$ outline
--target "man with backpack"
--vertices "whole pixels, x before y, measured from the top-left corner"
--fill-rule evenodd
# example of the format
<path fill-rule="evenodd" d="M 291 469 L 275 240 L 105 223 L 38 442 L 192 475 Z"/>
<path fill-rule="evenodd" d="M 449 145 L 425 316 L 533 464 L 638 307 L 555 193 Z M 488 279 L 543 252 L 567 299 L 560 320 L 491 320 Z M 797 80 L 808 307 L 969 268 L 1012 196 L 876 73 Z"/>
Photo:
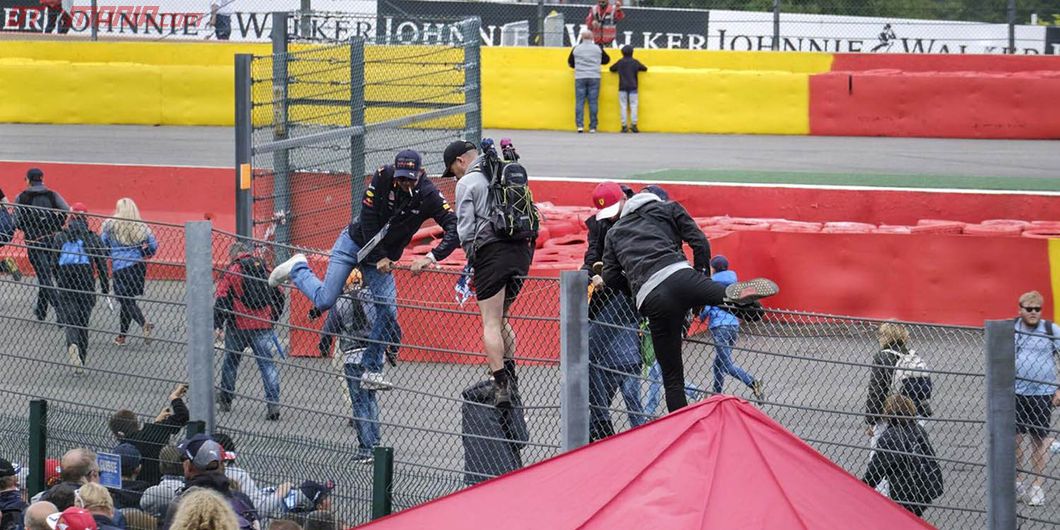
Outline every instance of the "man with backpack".
<path fill-rule="evenodd" d="M 284 310 L 285 296 L 279 288 L 270 286 L 268 281 L 269 271 L 263 259 L 255 255 L 251 246 L 243 242 L 237 242 L 230 252 L 232 262 L 221 277 L 217 286 L 215 307 L 223 314 L 223 318 L 215 318 L 215 325 L 225 325 L 224 345 L 225 353 L 222 369 L 221 390 L 218 400 L 219 409 L 226 413 L 231 410 L 238 367 L 242 359 L 244 349 L 250 348 L 260 370 L 266 398 L 266 421 L 277 421 L 279 417 L 280 377 L 273 356 L 282 356 L 278 343 L 274 339 L 273 326 Z"/>
<path fill-rule="evenodd" d="M 516 336 L 507 318 L 509 309 L 519 293 L 530 268 L 540 220 L 530 192 L 525 170 L 517 161 L 518 157 L 509 141 L 501 139 L 505 159 L 498 157 L 491 140 L 483 140 L 483 154 L 467 165 L 466 158 L 472 151 L 467 149 L 467 142 L 453 142 L 445 152 L 465 150 L 460 156 L 451 159 L 445 172 L 459 177 L 456 188 L 457 233 L 473 270 L 473 281 L 483 324 L 484 347 L 490 371 L 494 380 L 494 405 L 498 408 L 511 408 L 516 385 L 515 364 Z"/>
<path fill-rule="evenodd" d="M 227 501 L 235 513 L 239 530 L 260 530 L 259 518 L 255 507 L 246 494 L 232 489 L 231 482 L 224 472 L 223 456 L 224 451 L 220 444 L 204 434 L 199 434 L 181 442 L 178 446 L 182 459 L 185 479 L 187 485 L 169 505 L 159 526 L 161 530 L 169 529 L 183 496 L 197 488 L 209 489 L 221 494 Z"/>
<path fill-rule="evenodd" d="M 53 236 L 63 228 L 70 207 L 60 194 L 43 185 L 44 172 L 37 168 L 28 169 L 26 178 L 28 186 L 16 199 L 16 227 L 23 232 L 27 247 L 28 258 L 37 278 L 39 289 L 34 314 L 37 320 L 42 321 L 47 317 L 48 306 L 55 306 L 57 299 L 57 292 L 52 288 L 54 284 L 50 256 Z"/>
<path fill-rule="evenodd" d="M 387 348 L 400 342 L 396 303 L 397 291 L 392 269 L 415 234 L 428 219 L 432 219 L 445 230 L 443 238 L 433 250 L 412 264 L 412 273 L 417 274 L 427 267 L 448 257 L 457 247 L 457 219 L 445 197 L 426 176 L 419 154 L 411 149 L 397 153 L 394 164 L 381 167 L 377 170 L 363 197 L 359 219 L 352 223 L 340 234 L 331 251 L 327 270 L 323 282 L 312 273 L 303 254 L 297 254 L 275 268 L 268 281 L 274 287 L 290 278 L 302 293 L 313 302 L 317 311 L 329 310 L 343 292 L 347 279 L 354 268 L 360 266 L 365 285 L 372 293 L 376 307 L 376 315 L 364 357 L 363 387 L 371 389 L 388 389 L 391 385 L 383 379 L 382 370 L 384 354 Z"/>
<path fill-rule="evenodd" d="M 1052 441 L 1050 434 L 1052 410 L 1060 404 L 1060 387 L 1057 380 L 1056 356 L 1060 353 L 1060 330 L 1056 324 L 1042 318 L 1044 298 L 1038 291 L 1032 291 L 1022 294 L 1018 300 L 1019 316 L 1015 320 L 1015 403 L 1017 428 L 1016 451 L 1017 467 L 1022 470 L 1030 469 L 1034 474 L 1017 481 L 1017 492 L 1018 500 L 1030 506 L 1043 506 L 1046 500 L 1043 488 L 1047 459 Z M 1028 463 L 1024 447 L 1026 441 L 1030 442 L 1032 451 Z"/>

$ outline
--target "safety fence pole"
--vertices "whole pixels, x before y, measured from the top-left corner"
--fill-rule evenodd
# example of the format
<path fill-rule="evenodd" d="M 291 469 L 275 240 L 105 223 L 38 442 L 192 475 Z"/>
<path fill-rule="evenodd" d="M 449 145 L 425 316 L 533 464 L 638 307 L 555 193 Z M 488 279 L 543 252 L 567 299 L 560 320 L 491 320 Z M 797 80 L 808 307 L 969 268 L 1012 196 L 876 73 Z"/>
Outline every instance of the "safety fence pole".
<path fill-rule="evenodd" d="M 45 490 L 45 462 L 47 450 L 47 400 L 32 400 L 30 402 L 29 419 L 30 423 L 29 438 L 29 474 L 27 487 L 28 495 L 31 497 Z"/>
<path fill-rule="evenodd" d="M 987 403 L 987 517 L 989 530 L 1010 530 L 1016 528 L 1016 493 L 1015 489 L 1016 473 L 1015 441 L 1016 435 L 1015 400 L 1015 330 L 1011 320 L 986 321 L 986 347 L 985 352 Z"/>
<path fill-rule="evenodd" d="M 565 452 L 589 443 L 589 413 L 588 306 L 587 293 L 588 279 L 585 271 L 562 271 L 560 281 L 560 384 L 561 448 Z"/>
<path fill-rule="evenodd" d="M 372 519 L 377 519 L 389 515 L 392 511 L 393 487 L 393 447 L 375 447 L 373 455 L 373 465 L 372 510 Z"/>
<path fill-rule="evenodd" d="M 186 293 L 187 349 L 187 370 L 189 409 L 191 419 L 204 422 L 207 432 L 214 433 L 215 426 L 214 393 L 213 378 L 214 374 L 213 303 L 212 225 L 211 221 L 194 221 L 185 224 Z"/>

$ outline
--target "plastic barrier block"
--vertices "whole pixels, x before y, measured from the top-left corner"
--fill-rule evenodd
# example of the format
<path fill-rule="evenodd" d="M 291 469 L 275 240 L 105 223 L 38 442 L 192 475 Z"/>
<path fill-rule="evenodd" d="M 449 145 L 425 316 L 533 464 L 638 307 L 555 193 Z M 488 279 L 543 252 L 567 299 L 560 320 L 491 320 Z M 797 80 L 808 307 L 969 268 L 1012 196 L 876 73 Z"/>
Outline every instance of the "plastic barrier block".
<path fill-rule="evenodd" d="M 993 237 L 1000 236 L 1018 236 L 1024 231 L 1023 226 L 1011 224 L 997 224 L 989 225 L 985 224 L 968 224 L 963 229 L 963 234 L 968 235 Z"/>
<path fill-rule="evenodd" d="M 834 55 L 831 72 L 840 72 L 891 69 L 909 72 L 921 72 L 925 71 L 938 72 L 1012 72 L 1054 70 L 1060 70 L 1060 57 L 1016 55 L 978 54 L 893 54 L 887 53 L 875 54 L 863 53 L 857 54 L 839 53 Z"/>
<path fill-rule="evenodd" d="M 876 225 L 872 224 L 855 222 L 826 222 L 821 230 L 824 233 L 869 233 L 876 229 Z"/>
<path fill-rule="evenodd" d="M 1055 228 L 1037 228 L 1026 230 L 1021 233 L 1023 237 L 1043 239 L 1060 239 L 1060 227 Z"/>

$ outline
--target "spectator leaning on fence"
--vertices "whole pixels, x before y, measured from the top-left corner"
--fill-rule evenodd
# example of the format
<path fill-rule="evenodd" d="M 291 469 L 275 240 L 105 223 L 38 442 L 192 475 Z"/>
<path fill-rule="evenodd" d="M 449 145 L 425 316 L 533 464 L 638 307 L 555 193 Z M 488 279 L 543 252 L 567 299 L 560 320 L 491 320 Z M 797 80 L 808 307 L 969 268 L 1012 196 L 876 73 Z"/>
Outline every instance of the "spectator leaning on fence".
<path fill-rule="evenodd" d="M 160 529 L 167 530 L 173 523 L 173 528 L 200 528 L 199 526 L 188 527 L 176 526 L 174 517 L 186 500 L 190 501 L 186 510 L 194 510 L 196 505 L 195 497 L 190 494 L 200 490 L 210 490 L 221 495 L 235 514 L 239 530 L 258 529 L 258 515 L 249 497 L 242 493 L 231 489 L 231 481 L 224 475 L 223 456 L 223 448 L 207 436 L 200 434 L 185 440 L 178 446 L 182 454 L 184 475 L 186 480 L 186 488 L 169 504 Z M 215 528 L 206 526 L 201 528 Z"/>
<path fill-rule="evenodd" d="M 593 34 L 589 29 L 583 29 L 580 34 L 580 42 L 571 49 L 567 61 L 570 68 L 574 69 L 575 101 L 575 123 L 578 133 L 582 133 L 584 129 L 584 108 L 587 102 L 589 108 L 589 133 L 595 133 L 598 123 L 598 103 L 601 78 L 600 66 L 610 63 L 610 58 L 601 45 L 592 42 Z"/>
<path fill-rule="evenodd" d="M 159 465 L 161 472 L 161 479 L 159 483 L 146 489 L 141 497 L 140 508 L 147 513 L 155 517 L 162 517 L 169 504 L 185 486 L 181 454 L 178 448 L 172 445 L 166 445 L 159 453 Z"/>
<path fill-rule="evenodd" d="M 585 221 L 588 231 L 588 245 L 582 268 L 590 274 L 589 325 L 589 361 L 590 440 L 595 441 L 614 434 L 610 406 L 617 391 L 621 389 L 629 416 L 631 426 L 635 427 L 645 422 L 641 407 L 639 377 L 642 360 L 638 328 L 641 318 L 631 297 L 620 291 L 606 287 L 601 276 L 603 247 L 607 233 L 617 219 L 626 198 L 626 189 L 613 182 L 603 182 L 595 187 L 592 197 L 593 206 L 598 209 L 597 213 Z M 634 384 L 627 384 L 631 378 Z"/>
<path fill-rule="evenodd" d="M 1017 480 L 1017 493 L 1019 500 L 1031 506 L 1043 506 L 1046 500 L 1043 488 L 1045 469 L 1052 439 L 1050 435 L 1051 416 L 1053 408 L 1060 405 L 1060 390 L 1057 383 L 1056 356 L 1060 351 L 1060 327 L 1049 321 L 1041 318 L 1044 301 L 1043 295 L 1036 291 L 1031 291 L 1019 296 L 1019 317 L 1015 318 L 1016 408 L 1017 435 L 1016 444 L 1016 454 L 1018 469 L 1031 469 L 1035 474 Z M 1026 461 L 1024 445 L 1028 438 L 1031 446 L 1030 461 Z"/>
<path fill-rule="evenodd" d="M 356 429 L 358 439 L 357 462 L 368 463 L 372 462 L 374 448 L 380 441 L 379 407 L 375 388 L 365 386 L 364 376 L 367 370 L 364 364 L 366 348 L 365 338 L 369 336 L 376 306 L 370 303 L 372 296 L 370 290 L 362 284 L 359 271 L 354 270 L 347 281 L 346 294 L 339 299 L 328 315 L 318 346 L 322 356 L 329 356 L 334 335 L 339 337 L 339 354 L 343 356 L 343 373 L 352 409 L 349 424 Z"/>
<path fill-rule="evenodd" d="M 234 399 L 237 372 L 246 348 L 250 347 L 260 372 L 266 400 L 266 421 L 279 421 L 280 374 L 275 362 L 283 353 L 273 331 L 275 321 L 282 315 L 286 297 L 280 289 L 269 285 L 267 264 L 261 258 L 254 255 L 254 249 L 249 243 L 236 242 L 230 252 L 232 260 L 217 285 L 215 307 L 231 309 L 231 318 L 215 319 L 215 326 L 220 322 L 225 322 L 224 349 L 220 390 L 217 400 L 221 411 L 228 412 Z"/>
<path fill-rule="evenodd" d="M 290 277 L 299 290 L 308 297 L 319 311 L 330 309 L 342 294 L 347 279 L 354 268 L 360 266 L 364 282 L 371 291 L 376 303 L 376 315 L 364 359 L 365 370 L 362 385 L 382 389 L 392 386 L 382 376 L 383 357 L 387 347 L 400 343 L 401 331 L 397 323 L 396 284 L 392 272 L 394 262 L 398 261 L 417 230 L 430 218 L 445 230 L 441 242 L 425 256 L 414 261 L 411 267 L 413 275 L 449 256 L 458 246 L 456 216 L 444 196 L 427 177 L 419 154 L 412 150 L 403 150 L 397 154 L 393 165 L 382 166 L 375 172 L 362 200 L 360 216 L 339 235 L 331 252 L 323 283 L 309 269 L 304 255 L 298 254 L 276 268 L 270 278 L 271 285 L 278 285 Z"/>
<path fill-rule="evenodd" d="M 599 0 L 597 4 L 591 7 L 585 21 L 585 27 L 591 31 L 593 42 L 602 46 L 611 45 L 617 34 L 617 22 L 623 20 L 622 0 L 614 0 L 614 4 L 610 5 L 608 0 Z"/>
<path fill-rule="evenodd" d="M 143 223 L 137 206 L 131 198 L 122 198 L 117 201 L 113 219 L 108 219 L 103 223 L 101 238 L 108 248 L 112 264 L 114 291 L 120 305 L 119 334 L 114 340 L 115 345 L 124 346 L 126 343 L 126 335 L 131 324 L 134 320 L 143 329 L 144 343 L 149 344 L 154 325 L 147 322 L 136 298 L 144 294 L 146 267 L 144 259 L 154 256 L 158 248 L 157 240 L 147 225 Z"/>
<path fill-rule="evenodd" d="M 622 133 L 629 131 L 633 133 L 639 133 L 638 124 L 638 110 L 639 106 L 638 87 L 638 73 L 647 71 L 647 67 L 633 57 L 634 50 L 632 46 L 627 44 L 621 48 L 622 58 L 610 66 L 610 71 L 619 74 L 619 85 L 618 92 L 621 128 Z M 627 110 L 629 122 L 627 126 Z"/>
<path fill-rule="evenodd" d="M 874 453 L 862 481 L 874 488 L 884 480 L 888 480 L 890 498 L 919 517 L 931 502 L 942 493 L 942 477 L 935 453 L 926 431 L 916 422 L 916 407 L 912 400 L 900 394 L 893 394 L 886 399 L 883 410 L 888 426 L 880 437 L 877 449 Z"/>
<path fill-rule="evenodd" d="M 8 208 L 9 203 L 2 189 L 0 189 L 0 248 L 4 247 L 13 237 L 16 229 L 15 216 Z M 0 260 L 0 274 L 10 274 L 13 280 L 17 282 L 21 280 L 22 275 L 13 257 L 7 257 Z"/>
<path fill-rule="evenodd" d="M 57 294 L 53 288 L 52 237 L 64 227 L 70 207 L 60 194 L 46 187 L 43 182 L 45 174 L 39 169 L 33 168 L 28 170 L 26 178 L 28 186 L 16 199 L 16 227 L 23 232 L 27 248 L 28 257 L 39 286 L 34 315 L 37 320 L 42 321 L 46 319 L 49 306 L 56 307 Z"/>
<path fill-rule="evenodd" d="M 67 227 L 55 236 L 52 244 L 55 250 L 51 255 L 58 294 L 56 307 L 60 322 L 65 328 L 67 354 L 76 374 L 80 375 L 87 360 L 89 340 L 88 329 L 92 313 L 96 304 L 96 276 L 99 281 L 99 291 L 106 296 L 110 290 L 105 245 L 97 234 L 89 228 L 87 218 L 83 214 L 88 212 L 82 203 L 76 203 L 72 209 L 74 213 L 69 217 Z"/>
<path fill-rule="evenodd" d="M 720 305 L 725 302 L 750 301 L 775 294 L 778 290 L 776 284 L 766 279 L 757 279 L 725 286 L 708 278 L 710 247 L 708 240 L 684 208 L 676 202 L 666 202 L 653 193 L 643 191 L 626 201 L 621 210 L 619 221 L 608 232 L 605 242 L 602 276 L 606 285 L 634 296 L 639 312 L 648 318 L 655 354 L 661 366 L 668 410 L 672 412 L 687 405 L 684 388 L 684 369 L 682 355 L 683 328 L 690 308 L 708 305 Z M 690 265 L 681 249 L 686 241 L 693 249 L 694 263 Z"/>
<path fill-rule="evenodd" d="M 24 518 L 23 513 L 27 506 L 23 500 L 19 485 L 19 479 L 18 475 L 20 470 L 7 460 L 0 458 L 0 529 L 16 528 Z"/>
<path fill-rule="evenodd" d="M 162 448 L 168 445 L 173 435 L 177 434 L 189 422 L 189 411 L 183 399 L 187 391 L 187 385 L 178 382 L 168 397 L 168 405 L 164 407 L 152 422 L 141 425 L 135 413 L 127 409 L 118 410 L 111 417 L 108 423 L 109 429 L 118 441 L 132 443 L 140 453 L 142 458 L 142 468 L 138 478 L 151 485 L 157 484 L 161 478 L 159 470 L 159 455 Z"/>

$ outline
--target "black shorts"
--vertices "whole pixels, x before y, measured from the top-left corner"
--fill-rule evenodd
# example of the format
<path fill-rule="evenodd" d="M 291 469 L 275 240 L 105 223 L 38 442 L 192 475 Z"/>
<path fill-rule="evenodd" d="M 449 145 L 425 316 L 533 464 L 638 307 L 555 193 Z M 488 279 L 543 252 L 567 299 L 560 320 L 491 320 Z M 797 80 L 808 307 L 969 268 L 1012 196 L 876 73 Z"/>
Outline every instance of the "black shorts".
<path fill-rule="evenodd" d="M 1052 403 L 1052 395 L 1022 395 L 1016 394 L 1015 411 L 1017 426 L 1017 433 L 1028 434 L 1040 438 L 1046 437 L 1051 423 Z"/>
<path fill-rule="evenodd" d="M 517 296 L 529 271 L 532 259 L 532 249 L 528 241 L 499 241 L 490 243 L 476 250 L 472 264 L 474 271 L 473 280 L 477 299 L 483 300 L 493 297 L 505 288 L 505 301 L 510 304 Z"/>

